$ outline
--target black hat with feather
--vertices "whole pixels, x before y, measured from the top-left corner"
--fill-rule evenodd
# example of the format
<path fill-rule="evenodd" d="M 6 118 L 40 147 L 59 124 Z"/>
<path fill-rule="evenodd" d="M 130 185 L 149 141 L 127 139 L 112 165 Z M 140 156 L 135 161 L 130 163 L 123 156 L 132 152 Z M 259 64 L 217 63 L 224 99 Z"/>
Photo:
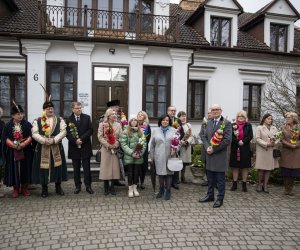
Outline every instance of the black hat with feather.
<path fill-rule="evenodd" d="M 43 105 L 43 109 L 46 109 L 50 107 L 54 107 L 54 105 L 52 101 L 51 100 L 51 95 L 48 95 L 48 94 L 45 88 L 42 84 L 40 84 L 44 91 L 46 96 L 46 100 Z"/>
<path fill-rule="evenodd" d="M 11 115 L 13 115 L 19 113 L 24 113 L 24 111 L 21 105 L 16 104 L 14 100 L 12 101 L 13 103 L 13 105 L 11 109 Z"/>

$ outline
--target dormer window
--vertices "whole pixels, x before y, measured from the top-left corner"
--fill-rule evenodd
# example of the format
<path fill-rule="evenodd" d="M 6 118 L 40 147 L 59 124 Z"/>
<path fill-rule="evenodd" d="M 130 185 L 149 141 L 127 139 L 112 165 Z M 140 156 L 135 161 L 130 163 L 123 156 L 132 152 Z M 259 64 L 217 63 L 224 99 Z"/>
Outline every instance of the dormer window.
<path fill-rule="evenodd" d="M 231 19 L 227 18 L 219 17 L 211 17 L 211 31 L 210 38 L 211 46 L 229 47 L 232 45 L 230 44 L 231 38 L 231 31 L 230 33 L 231 27 Z"/>
<path fill-rule="evenodd" d="M 287 52 L 287 39 L 288 29 L 288 25 L 277 24 L 275 23 L 271 23 L 270 26 L 270 46 L 272 51 L 285 52 Z"/>

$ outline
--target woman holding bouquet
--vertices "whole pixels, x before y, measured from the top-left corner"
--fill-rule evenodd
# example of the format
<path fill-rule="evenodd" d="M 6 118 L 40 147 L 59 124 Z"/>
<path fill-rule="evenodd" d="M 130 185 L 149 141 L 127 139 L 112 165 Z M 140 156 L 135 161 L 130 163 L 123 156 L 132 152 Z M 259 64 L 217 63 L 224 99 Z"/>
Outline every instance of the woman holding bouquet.
<path fill-rule="evenodd" d="M 116 153 L 120 145 L 119 142 L 119 137 L 121 136 L 122 130 L 121 125 L 117 122 L 117 118 L 115 110 L 109 108 L 106 112 L 104 118 L 103 122 L 99 123 L 98 134 L 98 139 L 101 145 L 101 156 L 100 171 L 100 175 L 99 179 L 104 181 L 104 194 L 108 195 L 110 190 L 112 195 L 116 195 L 114 185 L 114 181 L 119 180 L 120 178 L 120 169 L 119 160 Z M 109 187 L 109 180 L 111 184 Z"/>
<path fill-rule="evenodd" d="M 16 105 L 12 107 L 11 112 L 12 118 L 5 126 L 2 133 L 2 139 L 1 137 L 3 152 L 3 165 L 5 169 L 4 182 L 7 186 L 13 186 L 13 190 L 12 197 L 17 198 L 20 192 L 25 196 L 29 196 L 28 185 L 30 184 L 31 180 L 32 161 L 33 151 L 31 144 L 32 140 L 32 136 L 31 131 L 32 125 L 28 121 L 24 120 L 24 111 L 21 105 Z"/>
<path fill-rule="evenodd" d="M 248 169 L 251 168 L 251 152 L 250 143 L 253 137 L 253 133 L 252 126 L 248 121 L 247 115 L 246 111 L 243 110 L 238 112 L 236 116 L 236 120 L 232 124 L 232 138 L 231 149 L 230 160 L 229 164 L 232 170 L 233 178 L 233 184 L 230 190 L 233 191 L 237 190 L 237 185 L 239 170 L 240 169 L 242 173 L 242 188 L 243 192 L 247 192 L 247 185 Z"/>
<path fill-rule="evenodd" d="M 144 111 L 139 111 L 137 117 L 139 125 L 143 132 L 146 140 L 146 147 L 145 151 L 143 155 L 143 164 L 141 168 L 140 169 L 139 175 L 140 183 L 140 187 L 141 189 L 145 189 L 144 182 L 146 174 L 148 167 L 148 155 L 149 157 L 148 150 L 148 144 L 150 140 L 151 136 L 151 128 L 149 122 L 148 116 L 146 112 Z"/>
<path fill-rule="evenodd" d="M 285 190 L 283 194 L 292 196 L 294 195 L 292 191 L 294 186 L 294 179 L 299 176 L 300 162 L 300 148 L 299 133 L 300 129 L 298 116 L 295 112 L 289 112 L 285 114 L 286 122 L 284 126 L 282 127 L 280 132 L 278 133 L 282 143 L 281 157 L 279 162 L 282 172 L 284 183 Z"/>
<path fill-rule="evenodd" d="M 152 160 L 155 164 L 156 172 L 159 177 L 159 182 L 160 188 L 156 198 L 160 198 L 164 195 L 165 200 L 169 200 L 171 196 L 171 192 L 170 187 L 171 189 L 172 178 L 173 172 L 168 170 L 167 165 L 167 161 L 170 156 L 175 154 L 175 147 L 179 145 L 171 147 L 171 143 L 176 135 L 177 130 L 172 127 L 172 121 L 168 115 L 162 115 L 158 121 L 158 128 L 155 128 L 152 132 L 152 138 L 150 146 L 150 156 Z M 179 135 L 178 140 L 179 142 Z"/>
<path fill-rule="evenodd" d="M 177 117 L 181 120 L 183 132 L 184 132 L 184 135 L 181 141 L 180 154 L 181 159 L 182 157 L 183 163 L 183 168 L 181 171 L 181 181 L 182 183 L 186 183 L 185 178 L 185 167 L 191 163 L 191 144 L 193 140 L 193 138 L 191 124 L 187 123 L 187 117 L 185 112 L 184 111 L 180 111 L 177 115 Z"/>
<path fill-rule="evenodd" d="M 128 126 L 123 132 L 120 139 L 121 146 L 124 152 L 124 163 L 128 170 L 128 187 L 129 185 L 128 197 L 130 198 L 139 196 L 139 192 L 137 191 L 137 187 L 139 172 L 142 167 L 143 161 L 143 155 L 146 148 L 146 141 L 143 132 L 140 128 L 136 115 L 132 115 L 129 120 Z"/>
<path fill-rule="evenodd" d="M 271 171 L 279 166 L 278 163 L 278 158 L 273 158 L 273 150 L 277 142 L 276 138 L 277 128 L 272 125 L 273 119 L 271 114 L 265 114 L 262 119 L 260 124 L 257 128 L 255 138 L 256 136 L 256 160 L 255 167 L 258 171 L 258 185 L 256 191 L 260 192 L 264 191 L 265 193 L 269 193 L 268 188 L 268 183 Z"/>

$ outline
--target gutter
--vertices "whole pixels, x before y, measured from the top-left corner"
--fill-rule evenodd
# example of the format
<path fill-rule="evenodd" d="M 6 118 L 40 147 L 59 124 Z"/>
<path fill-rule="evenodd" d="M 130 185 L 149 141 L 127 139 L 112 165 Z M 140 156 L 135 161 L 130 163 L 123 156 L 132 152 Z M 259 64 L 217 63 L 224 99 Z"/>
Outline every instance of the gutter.
<path fill-rule="evenodd" d="M 28 59 L 27 55 L 23 53 L 22 44 L 21 40 L 22 39 L 18 38 L 19 44 L 19 54 L 25 58 L 25 90 L 26 88 L 25 96 L 26 112 L 26 116 L 28 119 L 28 105 L 27 100 L 28 92 L 27 94 L 28 84 L 27 76 L 28 66 Z"/>

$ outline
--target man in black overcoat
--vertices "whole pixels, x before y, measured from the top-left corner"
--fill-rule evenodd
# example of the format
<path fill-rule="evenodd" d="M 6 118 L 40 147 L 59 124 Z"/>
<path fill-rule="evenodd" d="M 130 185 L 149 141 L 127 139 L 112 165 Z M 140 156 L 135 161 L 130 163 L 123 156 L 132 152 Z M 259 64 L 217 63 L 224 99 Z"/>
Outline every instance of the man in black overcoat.
<path fill-rule="evenodd" d="M 92 149 L 91 138 L 93 131 L 91 120 L 90 116 L 82 113 L 82 106 L 80 102 L 72 102 L 72 113 L 67 121 L 67 138 L 69 142 L 68 145 L 68 158 L 72 159 L 73 168 L 74 172 L 74 177 L 75 187 L 74 194 L 79 194 L 81 190 L 81 184 L 80 170 L 82 164 L 84 176 L 84 182 L 86 190 L 90 195 L 94 193 L 93 189 L 92 191 L 91 182 L 90 159 L 92 155 Z"/>

